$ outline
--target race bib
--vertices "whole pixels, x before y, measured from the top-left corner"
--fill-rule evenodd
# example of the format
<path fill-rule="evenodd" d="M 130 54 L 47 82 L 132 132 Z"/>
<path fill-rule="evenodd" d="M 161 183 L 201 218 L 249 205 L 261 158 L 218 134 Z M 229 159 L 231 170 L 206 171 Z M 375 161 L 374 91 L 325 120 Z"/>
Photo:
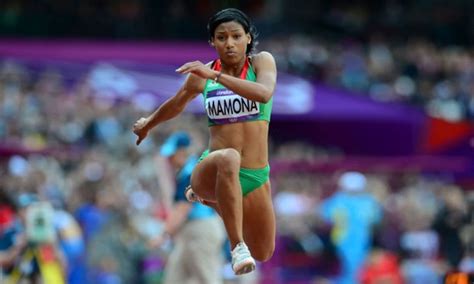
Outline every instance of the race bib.
<path fill-rule="evenodd" d="M 260 107 L 259 103 L 242 97 L 227 89 L 218 89 L 220 90 L 215 90 L 208 93 L 206 101 L 206 109 L 208 117 L 213 120 L 222 122 L 225 121 L 234 122 L 247 120 L 258 116 L 260 112 Z"/>

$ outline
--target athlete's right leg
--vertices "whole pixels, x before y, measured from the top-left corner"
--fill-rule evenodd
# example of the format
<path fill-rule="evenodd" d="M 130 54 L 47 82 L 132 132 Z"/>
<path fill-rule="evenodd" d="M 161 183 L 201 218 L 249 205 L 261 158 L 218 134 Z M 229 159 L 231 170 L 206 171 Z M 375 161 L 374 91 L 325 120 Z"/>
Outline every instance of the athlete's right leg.
<path fill-rule="evenodd" d="M 243 241 L 242 224 L 243 216 L 241 187 L 239 179 L 240 161 L 240 154 L 234 149 L 229 148 L 215 151 L 212 152 L 197 165 L 194 170 L 191 179 L 191 185 L 193 192 L 206 202 L 216 203 L 219 213 L 223 220 L 232 248 Z"/>

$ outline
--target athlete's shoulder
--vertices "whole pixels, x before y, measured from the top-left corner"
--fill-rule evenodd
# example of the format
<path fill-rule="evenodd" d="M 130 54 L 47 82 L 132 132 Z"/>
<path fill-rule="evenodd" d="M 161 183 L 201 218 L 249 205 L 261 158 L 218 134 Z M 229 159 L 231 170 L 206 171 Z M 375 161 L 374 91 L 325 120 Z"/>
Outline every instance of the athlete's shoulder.
<path fill-rule="evenodd" d="M 271 70 L 276 72 L 276 64 L 275 60 L 273 56 L 270 52 L 264 51 L 262 51 L 254 55 L 252 55 L 251 60 L 253 66 L 256 72 L 261 71 L 266 71 Z"/>
<path fill-rule="evenodd" d="M 270 52 L 266 51 L 261 51 L 251 56 L 252 60 L 252 62 L 259 61 L 274 61 L 274 57 L 273 56 Z"/>

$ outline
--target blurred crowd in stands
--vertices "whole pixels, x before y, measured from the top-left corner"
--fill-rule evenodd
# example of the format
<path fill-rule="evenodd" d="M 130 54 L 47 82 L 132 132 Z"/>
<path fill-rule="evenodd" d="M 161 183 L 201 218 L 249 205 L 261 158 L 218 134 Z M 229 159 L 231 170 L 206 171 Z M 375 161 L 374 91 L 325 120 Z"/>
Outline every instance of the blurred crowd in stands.
<path fill-rule="evenodd" d="M 260 48 L 273 52 L 280 70 L 298 74 L 307 78 L 352 91 L 357 94 L 370 96 L 374 100 L 385 102 L 407 102 L 425 110 L 432 116 L 452 121 L 457 121 L 474 118 L 474 49 L 463 46 L 438 47 L 433 42 L 420 38 L 416 38 L 400 44 L 396 44 L 387 40 L 382 36 L 373 36 L 370 41 L 364 42 L 348 38 L 341 41 L 330 41 L 326 39 L 298 35 L 287 37 L 275 38 L 264 42 Z"/>
<path fill-rule="evenodd" d="M 369 1 L 319 0 L 315 1 L 295 0 L 204 0 L 200 1 L 186 0 L 157 1 L 151 0 L 93 0 L 71 1 L 49 0 L 5 0 L 0 3 L 0 36 L 55 38 L 72 37 L 127 39 L 180 39 L 202 39 L 206 37 L 206 25 L 208 18 L 218 10 L 228 7 L 234 7 L 243 10 L 253 19 L 261 33 L 262 38 L 278 35 L 301 33 L 337 37 L 350 36 L 368 40 L 368 35 L 378 32 L 402 40 L 415 35 L 424 35 L 436 44 L 449 45 L 472 45 L 474 36 L 473 28 L 474 22 L 471 16 L 473 7 L 471 0 L 443 1 Z"/>
<path fill-rule="evenodd" d="M 365 173 L 366 187 L 359 187 L 360 181 L 354 180 L 344 185 L 343 178 L 346 173 L 313 173 L 290 172 L 275 176 L 276 191 L 274 199 L 281 244 L 280 248 L 281 258 L 276 257 L 285 272 L 283 275 L 288 282 L 299 280 L 302 275 L 317 271 L 316 279 L 333 279 L 335 274 L 343 278 L 342 283 L 379 283 L 383 280 L 387 283 L 442 283 L 444 275 L 449 271 L 472 271 L 474 237 L 473 217 L 474 195 L 455 185 L 415 173 L 406 173 L 398 175 L 388 172 Z M 306 254 L 306 258 L 301 258 L 301 252 Z"/>
<path fill-rule="evenodd" d="M 205 147 L 207 129 L 204 117 L 187 114 L 160 127 L 139 147 L 135 147 L 131 124 L 144 113 L 139 106 L 123 101 L 112 101 L 94 96 L 85 79 L 69 86 L 63 75 L 51 69 L 36 73 L 12 61 L 4 61 L 0 70 L 0 137 L 2 154 L 0 158 L 1 220 L 0 251 L 2 270 L 8 274 L 15 270 L 29 242 L 28 218 L 23 209 L 44 200 L 54 211 L 50 218 L 55 230 L 54 242 L 57 261 L 73 283 L 159 283 L 167 251 L 148 248 L 147 241 L 160 232 L 166 212 L 157 174 L 156 158 L 158 146 L 168 134 L 178 129 L 188 131 L 194 140 L 193 151 L 199 154 Z M 397 284 L 400 279 L 428 279 L 426 283 L 439 283 L 447 272 L 455 270 L 474 271 L 473 191 L 434 176 L 427 176 L 419 172 L 393 173 L 389 171 L 366 172 L 358 188 L 346 189 L 340 178 L 344 168 L 337 172 L 310 172 L 278 171 L 276 166 L 273 175 L 275 208 L 278 220 L 277 252 L 271 262 L 261 267 L 260 279 L 288 283 L 310 279 L 317 281 L 342 277 L 351 283 L 351 277 L 358 277 L 362 283 L 373 283 L 377 277 L 392 277 Z M 272 143 L 271 154 L 273 166 L 280 161 L 321 161 L 344 156 L 344 152 L 295 141 L 282 144 Z M 37 263 L 21 273 L 39 273 Z M 349 255 L 344 254 L 347 247 L 360 247 Z"/>

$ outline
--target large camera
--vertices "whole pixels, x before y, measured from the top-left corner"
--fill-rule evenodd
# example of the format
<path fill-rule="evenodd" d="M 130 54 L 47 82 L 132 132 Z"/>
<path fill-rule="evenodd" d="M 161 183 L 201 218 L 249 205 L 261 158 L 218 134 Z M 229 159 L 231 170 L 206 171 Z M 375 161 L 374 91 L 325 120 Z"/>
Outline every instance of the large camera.
<path fill-rule="evenodd" d="M 39 244 L 50 243 L 54 243 L 56 240 L 56 235 L 54 225 L 54 210 L 51 204 L 47 202 L 39 202 L 41 201 L 30 204 L 27 208 L 26 213 L 26 232 L 27 240 L 31 243 Z"/>

